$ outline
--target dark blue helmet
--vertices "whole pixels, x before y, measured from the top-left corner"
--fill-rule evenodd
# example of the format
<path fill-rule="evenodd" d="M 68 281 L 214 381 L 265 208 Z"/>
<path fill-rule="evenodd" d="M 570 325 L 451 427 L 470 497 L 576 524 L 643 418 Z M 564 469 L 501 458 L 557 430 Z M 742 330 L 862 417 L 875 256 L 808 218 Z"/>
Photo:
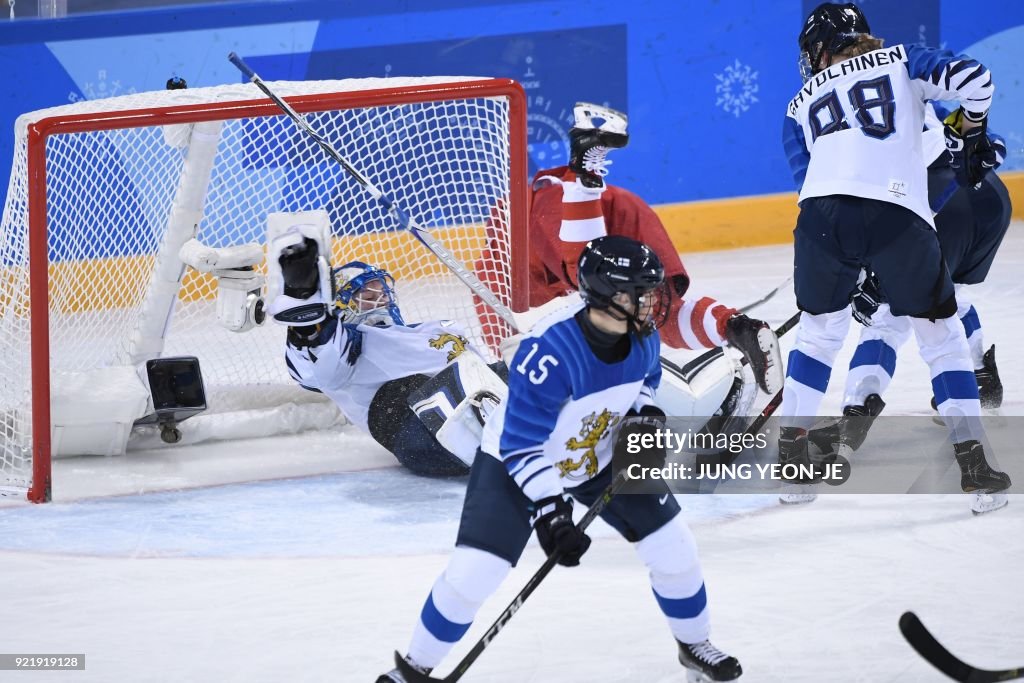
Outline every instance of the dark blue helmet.
<path fill-rule="evenodd" d="M 831 63 L 832 56 L 857 42 L 858 37 L 862 34 L 869 34 L 870 30 L 867 20 L 858 6 L 852 3 L 823 3 L 813 10 L 806 20 L 798 40 L 800 51 L 800 71 L 805 81 Z M 828 55 L 828 64 L 820 64 L 823 53 Z"/>
<path fill-rule="evenodd" d="M 610 235 L 591 240 L 582 251 L 578 265 L 578 288 L 585 303 L 591 308 L 614 311 L 613 317 L 629 320 L 633 330 L 642 335 L 648 335 L 665 322 L 669 311 L 669 293 L 661 260 L 653 250 L 645 244 L 624 236 Z M 615 301 L 616 296 L 625 293 L 632 302 L 632 311 L 628 311 Z"/>

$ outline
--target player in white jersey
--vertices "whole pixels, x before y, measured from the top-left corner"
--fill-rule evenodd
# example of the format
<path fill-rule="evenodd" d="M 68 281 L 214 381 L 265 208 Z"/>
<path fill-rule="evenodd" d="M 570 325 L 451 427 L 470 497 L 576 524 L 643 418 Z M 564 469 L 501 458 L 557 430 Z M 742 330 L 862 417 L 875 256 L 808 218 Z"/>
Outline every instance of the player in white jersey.
<path fill-rule="evenodd" d="M 414 473 L 435 476 L 465 475 L 472 458 L 458 457 L 438 442 L 437 431 L 465 397 L 466 378 L 455 376 L 467 367 L 493 375 L 459 327 L 450 321 L 430 321 L 406 326 L 397 303 L 393 279 L 385 270 L 360 262 L 352 262 L 331 271 L 322 254 L 327 253 L 324 240 L 311 226 L 298 225 L 270 238 L 269 252 L 271 295 L 267 309 L 277 322 L 289 325 L 285 351 L 287 367 L 293 379 L 306 389 L 323 393 L 336 403 L 348 420 L 369 434 Z M 431 400 L 435 392 L 444 394 L 446 401 Z M 469 442 L 474 453 L 478 440 L 470 434 Z M 504 387 L 495 375 L 494 382 Z M 460 452 L 446 440 L 445 444 Z"/>
<path fill-rule="evenodd" d="M 984 281 L 1011 220 L 1012 207 L 1007 189 L 995 173 L 987 174 L 976 187 L 957 180 L 945 142 L 944 127 L 940 119 L 950 114 L 934 102 L 926 111 L 925 159 L 930 161 L 928 169 L 929 195 L 942 252 L 955 287 L 959 318 L 968 340 L 982 408 L 996 409 L 1001 405 L 1003 391 L 995 361 L 994 346 L 985 351 L 979 314 L 969 299 L 967 287 Z M 895 372 L 897 350 L 912 334 L 909 318 L 892 316 L 877 278 L 869 276 L 860 283 L 852 298 L 854 317 L 864 325 L 857 348 L 851 361 L 842 405 L 844 415 L 873 417 L 880 413 L 884 404 L 882 397 Z M 994 155 L 993 171 L 1001 164 L 1005 155 L 1005 141 L 990 131 L 988 135 Z M 867 420 L 859 420 L 861 430 L 851 448 L 856 450 L 866 435 Z M 811 432 L 812 443 L 832 436 Z"/>
<path fill-rule="evenodd" d="M 540 321 L 521 342 L 510 366 L 508 399 L 492 414 L 485 427 L 481 449 L 472 466 L 455 550 L 424 604 L 403 664 L 425 674 L 434 669 L 469 628 L 482 603 L 495 591 L 519 559 L 534 529 L 544 551 L 565 566 L 577 566 L 591 541 L 572 521 L 573 499 L 591 506 L 612 480 L 610 461 L 616 426 L 626 415 L 664 416 L 654 402 L 661 374 L 657 328 L 667 316 L 669 299 L 662 263 L 649 247 L 624 236 L 604 236 L 587 244 L 578 263 L 578 281 L 583 303 L 564 308 Z M 654 596 L 679 644 L 679 661 L 708 680 L 734 680 L 742 673 L 739 662 L 710 644 L 707 599 L 693 535 L 679 516 L 680 508 L 672 495 L 615 495 L 603 509 L 600 516 L 632 543 L 649 570 Z M 400 683 L 406 680 L 399 668 L 381 676 L 377 683 Z"/>
<path fill-rule="evenodd" d="M 846 310 L 862 269 L 873 271 L 886 291 L 892 314 L 910 316 L 922 358 L 929 366 L 938 409 L 949 428 L 964 491 L 995 492 L 1010 487 L 1009 476 L 990 467 L 983 450 L 978 389 L 963 327 L 957 319 L 953 284 L 943 262 L 929 204 L 926 165 L 921 149 L 926 100 L 957 100 L 961 104 L 964 150 L 961 159 L 972 176 L 984 165 L 986 118 L 993 92 L 991 73 L 971 58 L 921 47 L 897 45 L 887 48 L 866 30 L 867 22 L 856 5 L 824 3 L 809 15 L 799 39 L 804 85 L 788 106 L 783 139 L 801 193 L 795 240 L 795 290 L 803 314 L 787 367 L 779 445 L 780 462 L 802 464 L 808 460 L 807 429 L 812 425 L 828 383 L 834 360 L 845 338 L 850 316 Z"/>

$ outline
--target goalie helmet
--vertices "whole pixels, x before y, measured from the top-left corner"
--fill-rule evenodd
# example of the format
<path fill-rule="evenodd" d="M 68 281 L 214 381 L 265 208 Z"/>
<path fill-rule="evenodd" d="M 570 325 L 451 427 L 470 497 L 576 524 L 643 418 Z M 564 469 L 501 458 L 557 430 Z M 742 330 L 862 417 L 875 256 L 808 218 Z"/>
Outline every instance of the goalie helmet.
<path fill-rule="evenodd" d="M 823 3 L 813 10 L 806 20 L 798 40 L 799 47 L 801 51 L 799 63 L 802 77 L 806 81 L 831 64 L 832 56 L 856 43 L 860 35 L 871 33 L 866 18 L 858 6 L 852 3 Z M 819 64 L 824 53 L 828 55 L 828 63 L 823 65 Z"/>
<path fill-rule="evenodd" d="M 398 305 L 394 279 L 387 271 L 359 261 L 352 261 L 333 270 L 336 289 L 335 305 L 343 322 L 347 323 L 383 326 L 392 324 L 405 325 Z"/>
<path fill-rule="evenodd" d="M 581 254 L 578 266 L 578 285 L 581 296 L 588 307 L 613 312 L 613 317 L 627 320 L 633 330 L 644 337 L 665 323 L 669 310 L 670 296 L 662 263 L 656 253 L 645 244 L 624 236 L 608 235 L 589 241 Z M 628 311 L 615 300 L 619 294 L 627 294 L 632 304 L 632 311 Z"/>

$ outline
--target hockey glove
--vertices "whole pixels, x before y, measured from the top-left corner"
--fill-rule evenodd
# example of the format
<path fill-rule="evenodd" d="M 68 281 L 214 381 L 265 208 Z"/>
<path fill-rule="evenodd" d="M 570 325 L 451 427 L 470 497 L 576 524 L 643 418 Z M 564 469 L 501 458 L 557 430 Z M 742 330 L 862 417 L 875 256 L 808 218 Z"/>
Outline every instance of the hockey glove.
<path fill-rule="evenodd" d="M 771 395 L 781 390 L 784 379 L 778 340 L 775 334 L 766 322 L 750 318 L 742 314 L 737 314 L 726 320 L 725 339 L 729 345 L 741 352 L 749 364 L 756 381 L 761 390 Z"/>
<path fill-rule="evenodd" d="M 958 109 L 944 119 L 944 131 L 947 147 L 954 157 L 951 165 L 956 173 L 957 180 L 962 186 L 976 188 L 986 174 L 993 170 L 998 164 L 997 154 L 987 134 L 987 118 L 981 120 L 980 124 L 963 133 L 963 109 Z"/>
<path fill-rule="evenodd" d="M 645 405 L 638 410 L 631 408 L 626 414 L 617 433 L 613 463 L 620 467 L 626 467 L 637 464 L 645 468 L 664 468 L 666 457 L 665 441 L 658 437 L 665 426 L 666 420 L 665 412 L 655 405 Z"/>
<path fill-rule="evenodd" d="M 590 537 L 577 527 L 572 518 L 573 503 L 572 499 L 564 495 L 544 498 L 536 502 L 533 525 L 536 530 L 538 541 L 548 557 L 557 556 L 557 564 L 570 567 L 579 565 L 580 559 L 592 543 Z"/>
<path fill-rule="evenodd" d="M 872 326 L 872 317 L 877 311 L 883 301 L 878 280 L 874 274 L 869 274 L 857 287 L 851 295 L 852 315 L 857 322 L 867 327 Z"/>

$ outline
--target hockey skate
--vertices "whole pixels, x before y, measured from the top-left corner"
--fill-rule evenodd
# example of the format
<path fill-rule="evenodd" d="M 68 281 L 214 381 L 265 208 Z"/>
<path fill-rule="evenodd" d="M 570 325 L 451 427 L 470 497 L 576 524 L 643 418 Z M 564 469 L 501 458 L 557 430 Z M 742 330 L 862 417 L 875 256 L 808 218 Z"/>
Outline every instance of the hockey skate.
<path fill-rule="evenodd" d="M 407 683 L 406 679 L 397 667 L 390 671 L 381 675 L 377 678 L 375 683 Z M 407 654 L 403 660 L 417 672 L 425 675 L 429 675 L 433 669 L 417 665 Z"/>
<path fill-rule="evenodd" d="M 1004 493 L 975 493 L 972 498 L 971 506 L 972 514 L 977 515 L 985 514 L 1002 508 L 1008 505 L 1008 496 Z"/>
<path fill-rule="evenodd" d="M 997 409 L 1001 406 L 1003 398 L 1003 387 L 1000 380 L 995 359 L 995 348 L 993 344 L 983 356 L 983 368 L 975 371 L 981 405 L 985 409 Z"/>
<path fill-rule="evenodd" d="M 871 394 L 866 397 L 864 404 L 847 406 L 843 410 L 843 417 L 829 425 L 818 429 L 811 429 L 808 433 L 808 439 L 823 456 L 844 451 L 845 456 L 861 447 L 875 418 L 881 413 L 885 403 L 878 394 Z"/>
<path fill-rule="evenodd" d="M 613 163 L 605 158 L 610 149 L 622 148 L 628 143 L 627 118 L 625 114 L 609 108 L 587 103 L 577 103 L 574 109 L 574 126 L 569 130 L 570 144 L 570 158 L 568 166 L 577 176 L 584 187 L 601 189 L 604 185 L 603 176 L 607 175 L 607 166 Z"/>
<path fill-rule="evenodd" d="M 784 381 L 780 349 L 777 337 L 766 322 L 749 318 L 741 313 L 730 318 L 726 323 L 726 341 L 742 353 L 749 363 L 757 384 L 764 392 L 773 395 L 780 391 Z"/>
<path fill-rule="evenodd" d="M 679 649 L 678 657 L 681 664 L 688 669 L 687 674 L 687 680 L 691 683 L 705 683 L 711 681 L 730 681 L 738 679 L 742 674 L 742 667 L 736 658 L 726 654 L 718 649 L 707 640 L 694 644 L 687 644 L 677 641 Z"/>
<path fill-rule="evenodd" d="M 808 436 L 806 430 L 794 427 L 782 427 L 780 431 L 779 444 L 779 464 L 802 466 L 810 464 L 808 449 Z M 817 496 L 810 491 L 804 480 L 797 478 L 788 481 L 779 497 L 780 503 L 787 505 L 803 504 L 813 502 Z"/>
<path fill-rule="evenodd" d="M 1010 476 L 1003 472 L 993 470 L 986 460 L 983 445 L 976 440 L 968 440 L 954 445 L 955 456 L 962 473 L 961 487 L 964 492 L 976 492 L 980 494 L 990 494 L 1005 490 L 1011 485 Z"/>

